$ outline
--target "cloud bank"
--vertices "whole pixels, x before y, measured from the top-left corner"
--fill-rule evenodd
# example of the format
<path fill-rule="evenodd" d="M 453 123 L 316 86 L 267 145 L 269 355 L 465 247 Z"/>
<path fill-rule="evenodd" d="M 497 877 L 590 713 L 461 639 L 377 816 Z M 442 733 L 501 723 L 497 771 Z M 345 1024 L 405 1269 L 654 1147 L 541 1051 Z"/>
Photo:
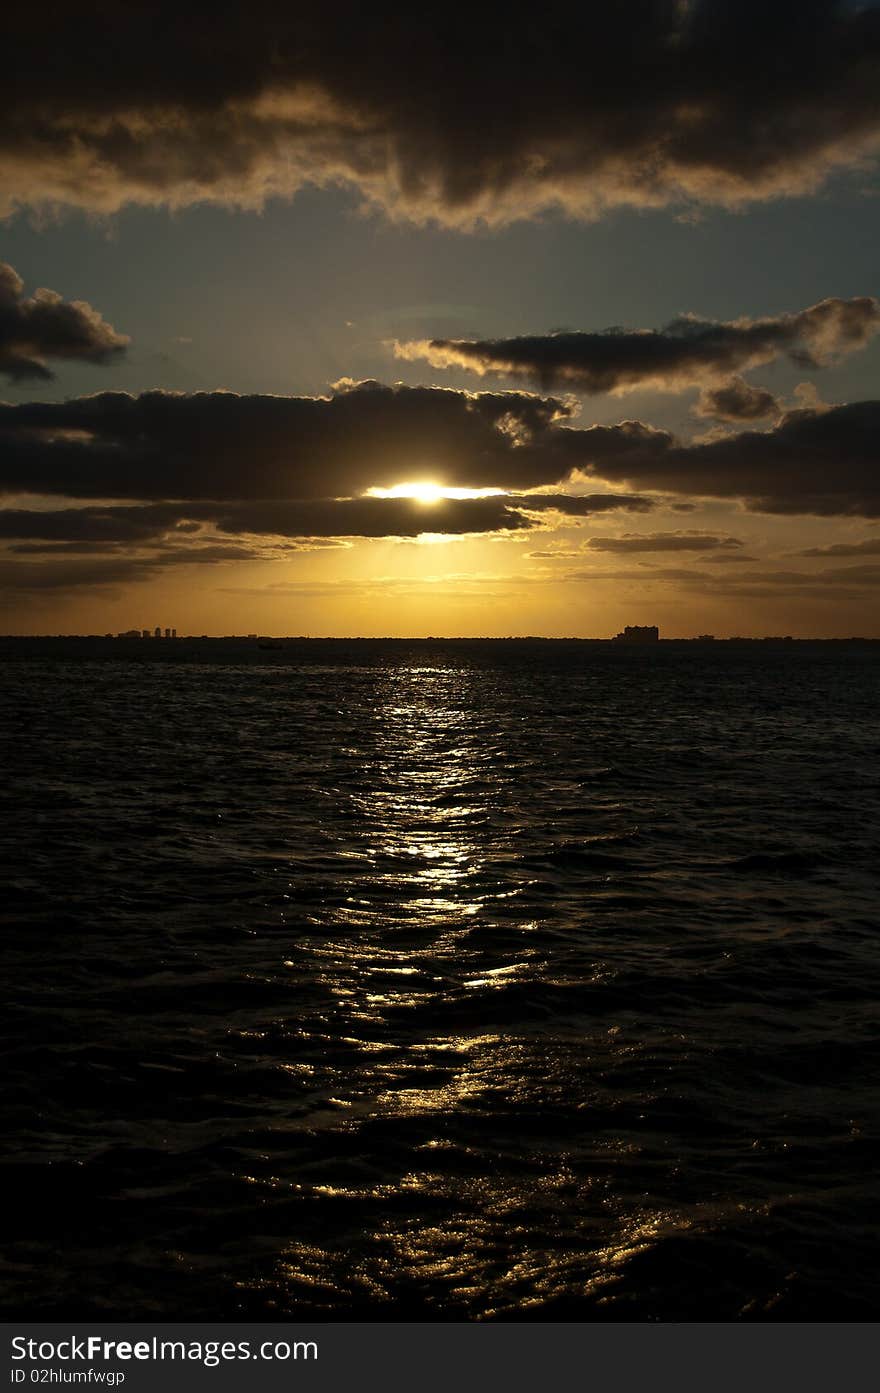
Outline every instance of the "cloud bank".
<path fill-rule="evenodd" d="M 880 517 L 880 401 L 867 401 L 833 407 L 789 412 L 769 431 L 750 430 L 702 442 L 683 444 L 670 435 L 658 432 L 618 457 L 594 462 L 586 472 L 614 483 L 645 489 L 705 497 L 739 499 L 752 511 L 771 513 Z"/>
<path fill-rule="evenodd" d="M 462 535 L 518 531 L 534 527 L 541 512 L 554 512 L 581 517 L 617 510 L 648 512 L 654 505 L 653 500 L 636 495 L 546 496 L 500 494 L 485 498 L 441 499 L 427 507 L 407 498 L 374 498 L 275 500 L 203 501 L 154 504 L 69 507 L 61 509 L 0 509 L 0 540 L 17 544 L 27 539 L 29 552 L 90 551 L 150 545 L 158 541 L 198 542 L 198 557 L 203 559 L 206 551 L 198 534 L 205 525 L 227 534 L 302 539 L 413 537 L 428 534 Z M 19 553 L 25 547 L 12 545 Z"/>
<path fill-rule="evenodd" d="M 784 355 L 803 367 L 815 368 L 865 346 L 880 329 L 880 299 L 864 296 L 847 300 L 828 298 L 798 313 L 722 322 L 682 314 L 658 331 L 610 329 L 599 332 L 566 332 L 493 340 L 437 339 L 394 343 L 395 357 L 409 361 L 423 360 L 436 368 L 463 368 L 482 376 L 522 378 L 546 390 L 569 388 L 585 394 L 609 393 L 618 396 L 641 388 L 675 392 L 697 385 L 716 384 L 738 371 L 765 365 Z M 713 397 L 717 410 L 704 412 L 732 420 L 766 415 L 774 400 L 738 379 Z"/>
<path fill-rule="evenodd" d="M 130 203 L 178 207 L 205 201 L 252 208 L 308 185 L 347 185 L 392 216 L 469 228 L 480 220 L 495 225 L 554 209 L 589 219 L 613 207 L 728 206 L 814 191 L 838 170 L 867 169 L 880 150 L 880 18 L 876 5 L 856 6 L 837 0 L 738 0 L 638 0 L 610 7 L 554 2 L 514 17 L 479 7 L 390 12 L 345 0 L 332 7 L 292 7 L 256 0 L 246 6 L 218 1 L 207 20 L 166 3 L 85 6 L 62 0 L 48 11 L 19 5 L 3 20 L 6 60 L 0 92 L 0 210 L 68 204 L 108 213 Z"/>
<path fill-rule="evenodd" d="M 271 499 L 347 497 L 373 487 L 426 477 L 448 486 L 530 488 L 556 483 L 570 472 L 573 464 L 558 456 L 571 442 L 552 427 L 572 413 L 569 404 L 523 392 L 473 394 L 437 389 L 345 382 L 326 397 L 241 396 L 227 391 L 191 394 L 157 391 L 140 394 L 104 393 L 65 402 L 0 405 L 0 490 L 41 492 L 81 498 L 194 499 Z"/>
<path fill-rule="evenodd" d="M 60 403 L 0 404 L 0 494 L 29 493 L 83 500 L 211 504 L 213 520 L 218 505 L 277 504 L 252 511 L 289 535 L 413 535 L 420 531 L 492 530 L 505 509 L 534 514 L 552 510 L 585 516 L 608 506 L 647 510 L 651 495 L 737 499 L 756 512 L 880 517 L 880 401 L 789 411 L 769 431 L 747 430 L 691 443 L 637 421 L 579 428 L 573 424 L 570 404 L 524 392 L 479 393 L 347 382 L 328 397 L 239 396 L 232 393 L 104 393 Z M 499 494 L 483 499 L 444 499 L 430 511 L 407 498 L 361 498 L 367 490 L 420 479 L 456 488 L 497 489 Z M 584 483 L 600 480 L 619 496 L 614 503 L 580 493 Z M 193 508 L 175 513 L 178 521 L 200 520 Z M 480 525 L 459 528 L 465 513 Z"/>

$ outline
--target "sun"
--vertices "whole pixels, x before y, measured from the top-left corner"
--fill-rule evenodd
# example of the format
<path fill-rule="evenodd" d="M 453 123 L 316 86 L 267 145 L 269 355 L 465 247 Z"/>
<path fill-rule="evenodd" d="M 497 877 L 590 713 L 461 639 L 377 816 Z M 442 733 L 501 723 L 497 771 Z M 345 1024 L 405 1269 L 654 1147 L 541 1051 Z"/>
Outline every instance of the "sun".
<path fill-rule="evenodd" d="M 431 505 L 448 496 L 445 490 L 439 485 L 425 481 L 409 484 L 405 484 L 392 491 L 392 496 L 409 497 L 422 504 Z"/>
<path fill-rule="evenodd" d="M 429 481 L 406 481 L 387 489 L 374 488 L 368 491 L 370 496 L 385 498 L 403 498 L 410 499 L 424 505 L 434 504 L 449 496 L 449 492 L 440 485 Z"/>
<path fill-rule="evenodd" d="M 449 499 L 481 498 L 501 492 L 494 488 L 449 488 L 427 480 L 418 480 L 399 483 L 389 488 L 370 488 L 367 492 L 367 496 L 381 498 L 406 498 L 423 505 L 431 505 Z"/>

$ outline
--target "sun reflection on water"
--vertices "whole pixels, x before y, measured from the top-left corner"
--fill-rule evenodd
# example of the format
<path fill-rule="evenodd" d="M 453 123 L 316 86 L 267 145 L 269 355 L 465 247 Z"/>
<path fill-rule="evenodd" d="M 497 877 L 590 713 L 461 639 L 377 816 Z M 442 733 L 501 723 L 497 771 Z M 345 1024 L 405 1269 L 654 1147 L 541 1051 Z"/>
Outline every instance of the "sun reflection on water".
<path fill-rule="evenodd" d="M 626 1266 L 683 1219 L 619 1202 L 609 1171 L 627 1163 L 628 1141 L 589 1143 L 586 1159 L 575 1160 L 559 1137 L 584 1133 L 601 1093 L 600 1081 L 590 1082 L 590 1048 L 582 1046 L 585 1076 L 569 1081 L 557 1032 L 570 1028 L 558 1017 L 544 1034 L 523 1023 L 542 1018 L 542 993 L 555 989 L 587 990 L 602 970 L 579 957 L 580 976 L 571 979 L 549 956 L 554 939 L 536 913 L 534 895 L 520 903 L 519 888 L 532 873 L 520 868 L 515 835 L 526 814 L 520 804 L 523 773 L 498 737 L 479 674 L 462 669 L 398 667 L 377 677 L 368 726 L 358 734 L 356 775 L 345 792 L 346 815 L 335 831 L 338 881 L 311 917 L 314 932 L 296 948 L 325 993 L 326 1006 L 312 1035 L 300 1034 L 329 1079 L 308 1104 L 302 1125 L 320 1130 L 325 1159 L 294 1184 L 318 1229 L 287 1244 L 274 1279 L 285 1300 L 317 1312 L 391 1304 L 404 1287 L 426 1305 L 492 1314 L 526 1309 L 577 1291 L 602 1301 Z M 596 1030 L 606 1069 L 632 1047 L 606 1026 Z M 341 1223 L 349 1238 L 328 1242 L 320 1235 L 325 1224 Z"/>
<path fill-rule="evenodd" d="M 459 984 L 467 954 L 462 945 L 485 903 L 487 811 L 504 785 L 503 773 L 487 769 L 485 719 L 471 700 L 472 688 L 464 673 L 430 668 L 399 668 L 385 675 L 374 714 L 369 777 L 350 793 L 351 818 L 350 859 L 355 874 L 347 904 L 333 907 L 336 926 L 346 932 L 317 947 L 326 981 L 336 997 L 348 997 L 348 1008 L 357 1018 L 378 1021 L 384 1008 L 414 1006 Z"/>

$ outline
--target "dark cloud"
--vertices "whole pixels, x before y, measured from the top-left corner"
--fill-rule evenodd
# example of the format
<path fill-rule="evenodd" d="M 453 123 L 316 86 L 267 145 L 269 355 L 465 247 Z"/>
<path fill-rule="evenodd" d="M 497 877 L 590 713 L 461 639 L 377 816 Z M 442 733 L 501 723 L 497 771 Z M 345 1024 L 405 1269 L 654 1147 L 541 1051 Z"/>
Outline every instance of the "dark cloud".
<path fill-rule="evenodd" d="M 880 517 L 880 401 L 866 401 L 827 409 L 791 411 L 770 431 L 748 431 L 687 446 L 658 433 L 614 457 L 606 453 L 586 468 L 586 475 L 636 488 L 707 497 L 741 499 L 750 510 L 769 513 Z M 590 430 L 582 432 L 582 446 L 589 450 Z"/>
<path fill-rule="evenodd" d="M 30 562 L 0 558 L 0 591 L 27 594 L 46 592 L 65 592 L 75 588 L 99 588 L 116 587 L 151 578 L 157 568 L 147 560 L 125 557 L 118 558 L 72 561 L 52 561 Z"/>
<path fill-rule="evenodd" d="M 312 549 L 334 544 L 341 538 L 415 537 L 429 533 L 459 535 L 526 530 L 535 524 L 531 513 L 551 510 L 581 516 L 616 510 L 648 511 L 653 500 L 631 495 L 547 496 L 498 494 L 482 498 L 440 499 L 428 505 L 406 497 L 215 502 L 205 501 L 134 506 L 120 505 L 42 510 L 0 509 L 0 540 L 40 539 L 39 548 L 28 546 L 28 551 L 91 551 L 118 546 L 141 547 L 163 543 L 180 560 L 234 559 L 252 554 L 206 545 L 203 534 L 187 547 L 174 546 L 193 529 L 209 525 L 224 534 L 298 538 Z"/>
<path fill-rule="evenodd" d="M 44 546 L 13 546 L 16 557 L 0 557 L 0 590 L 25 594 L 78 589 L 103 589 L 149 580 L 165 569 L 184 565 L 213 564 L 264 559 L 262 552 L 239 546 L 212 546 L 158 549 L 147 555 L 128 554 L 108 556 L 108 552 L 123 550 L 99 543 L 55 544 L 49 550 Z M 56 556 L 73 555 L 87 547 L 94 553 L 86 559 L 52 559 Z M 18 557 L 28 554 L 41 557 L 38 561 L 21 561 Z"/>
<path fill-rule="evenodd" d="M 609 493 L 585 495 L 547 494 L 508 495 L 505 500 L 507 504 L 520 508 L 527 512 L 557 511 L 568 516 L 588 516 L 609 511 L 649 512 L 656 506 L 656 500 L 637 494 L 617 494 Z"/>
<path fill-rule="evenodd" d="M 433 367 L 470 369 L 480 375 L 523 377 L 547 390 L 566 386 L 585 393 L 623 393 L 643 388 L 674 391 L 728 377 L 735 370 L 753 368 L 786 354 L 800 365 L 814 367 L 864 346 L 880 328 L 880 301 L 872 297 L 857 297 L 849 300 L 827 299 L 798 313 L 725 322 L 706 320 L 693 315 L 681 315 L 658 331 L 610 329 L 599 332 L 565 332 L 497 340 L 460 340 L 438 339 L 394 344 L 397 358 L 428 361 Z M 741 419 L 764 415 L 775 406 L 773 398 L 737 379 L 713 395 L 721 409 L 702 413 Z"/>
<path fill-rule="evenodd" d="M 130 339 L 114 330 L 91 305 L 83 301 L 65 301 L 57 292 L 39 288 L 33 297 L 25 298 L 23 281 L 9 264 L 0 262 L 0 372 L 12 380 L 38 379 L 51 380 L 54 375 L 45 362 L 47 358 L 104 364 L 123 354 Z"/>
<path fill-rule="evenodd" d="M 637 495 L 533 495 L 498 494 L 480 498 L 444 498 L 427 505 L 406 497 L 302 500 L 236 503 L 224 508 L 200 504 L 198 514 L 221 531 L 299 537 L 412 537 L 428 533 L 460 534 L 514 531 L 531 527 L 530 512 L 558 511 L 567 515 L 584 516 L 613 510 L 646 512 L 654 501 Z"/>
<path fill-rule="evenodd" d="M 266 553 L 247 547 L 217 544 L 194 545 L 182 547 L 154 541 L 142 543 L 150 551 L 142 558 L 153 564 L 180 564 L 207 563 L 220 561 L 261 559 Z M 50 542 L 18 542 L 10 544 L 9 551 L 18 555 L 62 555 L 124 553 L 131 554 L 131 544 L 126 542 L 71 540 Z M 39 518 L 40 513 L 18 514 L 19 518 L 26 517 Z M 34 532 L 40 531 L 40 523 L 29 524 Z M 0 523 L 5 515 L 0 511 Z"/>
<path fill-rule="evenodd" d="M 0 509 L 0 540 L 40 539 L 39 545 L 13 546 L 15 551 L 92 551 L 124 545 L 139 547 L 175 543 L 210 524 L 222 533 L 296 538 L 314 549 L 336 545 L 341 538 L 415 537 L 434 532 L 455 535 L 524 530 L 534 525 L 530 514 L 554 511 L 581 517 L 615 510 L 645 512 L 654 506 L 653 500 L 636 495 L 521 495 L 499 494 L 481 498 L 441 499 L 428 505 L 406 497 L 337 499 L 205 501 L 160 504 L 93 506 L 55 510 Z M 180 559 L 232 559 L 234 553 L 228 547 L 220 558 L 218 548 L 205 545 L 203 532 L 193 545 L 176 549 Z"/>
<path fill-rule="evenodd" d="M 637 0 L 617 5 L 549 4 L 514 15 L 488 7 L 379 9 L 349 0 L 325 7 L 217 1 L 206 18 L 163 2 L 83 5 L 63 0 L 48 9 L 19 5 L 4 17 L 4 62 L 0 99 L 0 169 L 6 209 L 61 203 L 107 211 L 131 202 L 180 206 L 205 200 L 250 207 L 308 184 L 346 184 L 395 216 L 467 226 L 482 218 L 493 224 L 555 208 L 592 218 L 608 207 L 742 203 L 815 190 L 837 169 L 863 168 L 879 147 L 880 21 L 875 4 L 856 6 L 840 0 Z"/>
<path fill-rule="evenodd" d="M 179 519 L 196 519 L 224 534 L 301 538 L 318 547 L 324 539 L 351 537 L 378 538 L 389 536 L 412 537 L 435 532 L 455 535 L 527 529 L 532 520 L 514 506 L 519 500 L 502 495 L 484 498 L 442 499 L 428 506 L 408 498 L 380 498 L 215 502 L 158 505 L 69 508 L 61 510 L 0 510 L 0 539 L 27 539 L 93 549 L 120 544 L 136 547 L 180 539 Z M 209 556 L 218 549 L 195 542 L 174 552 L 179 559 L 231 559 L 235 553 L 227 547 L 223 558 Z"/>
<path fill-rule="evenodd" d="M 442 499 L 429 505 L 407 498 L 374 498 L 299 500 L 264 503 L 234 503 L 222 508 L 201 506 L 197 509 L 202 517 L 211 520 L 219 531 L 228 533 L 298 537 L 413 537 L 429 533 L 456 535 L 520 530 L 530 527 L 529 519 L 511 506 L 506 496 L 492 496 L 484 498 Z"/>
<path fill-rule="evenodd" d="M 141 543 L 153 549 L 143 559 L 155 564 L 203 564 L 221 561 L 262 559 L 263 553 L 248 547 L 212 544 L 177 547 L 157 542 Z M 17 555 L 99 555 L 115 553 L 131 553 L 131 543 L 93 540 L 18 542 L 9 545 L 9 551 Z M 41 526 L 37 521 L 29 525 L 37 532 Z M 0 511 L 0 526 L 5 515 Z M 18 514 L 19 518 L 28 515 Z"/>
<path fill-rule="evenodd" d="M 572 413 L 567 404 L 525 392 L 469 393 L 440 389 L 343 382 L 327 397 L 240 396 L 230 392 L 188 394 L 154 391 L 135 397 L 122 393 L 104 393 L 65 402 L 0 405 L 0 492 L 33 491 L 84 498 L 199 499 L 270 499 L 347 497 L 373 487 L 426 478 L 447 485 L 528 489 L 561 482 L 576 464 L 565 454 L 574 442 L 553 427 Z"/>
<path fill-rule="evenodd" d="M 220 530 L 294 536 L 412 536 L 425 531 L 473 532 L 526 527 L 527 515 L 551 509 L 583 516 L 612 507 L 646 512 L 653 504 L 644 492 L 743 500 L 755 512 L 880 516 L 880 401 L 789 412 L 770 431 L 746 431 L 684 444 L 669 433 L 635 421 L 576 429 L 563 402 L 520 392 L 474 394 L 435 388 L 384 387 L 370 383 L 349 386 L 326 398 L 147 393 L 139 397 L 108 393 L 61 403 L 0 405 L 0 492 L 151 501 L 153 511 L 133 510 L 123 516 L 96 504 L 83 519 L 96 540 L 117 540 L 120 521 L 146 536 L 179 523 L 213 522 Z M 359 498 L 367 489 L 423 479 L 454 487 L 503 489 L 485 498 L 443 499 L 428 508 L 404 497 Z M 639 492 L 609 496 L 518 492 L 598 479 Z M 84 540 L 81 532 L 43 533 L 43 540 Z M 15 526 L 14 511 L 0 526 Z"/>
<path fill-rule="evenodd" d="M 40 541 L 19 542 L 9 545 L 9 551 L 17 555 L 36 555 L 41 556 L 86 554 L 93 555 L 124 552 L 125 548 L 123 543 L 104 541 L 81 541 L 71 540 L 50 542 Z M 0 513 L 0 521 L 4 515 Z"/>
<path fill-rule="evenodd" d="M 174 547 L 165 546 L 155 551 L 149 558 L 154 565 L 167 566 L 201 564 L 211 564 L 234 561 L 248 561 L 265 559 L 265 553 L 250 547 L 230 545 L 210 545 Z"/>
<path fill-rule="evenodd" d="M 628 534 L 616 537 L 593 536 L 586 542 L 591 551 L 626 553 L 731 551 L 744 545 L 739 539 L 729 536 L 719 536 L 695 532 Z"/>
<path fill-rule="evenodd" d="M 778 399 L 768 391 L 748 383 L 742 377 L 736 376 L 717 387 L 704 387 L 694 408 L 695 415 L 731 422 L 749 421 L 780 414 L 781 407 Z"/>
<path fill-rule="evenodd" d="M 141 544 L 161 537 L 178 524 L 181 511 L 179 505 L 155 505 L 142 507 L 92 507 L 51 510 L 0 509 L 0 539 L 39 539 L 44 542 L 97 546 L 122 543 Z"/>

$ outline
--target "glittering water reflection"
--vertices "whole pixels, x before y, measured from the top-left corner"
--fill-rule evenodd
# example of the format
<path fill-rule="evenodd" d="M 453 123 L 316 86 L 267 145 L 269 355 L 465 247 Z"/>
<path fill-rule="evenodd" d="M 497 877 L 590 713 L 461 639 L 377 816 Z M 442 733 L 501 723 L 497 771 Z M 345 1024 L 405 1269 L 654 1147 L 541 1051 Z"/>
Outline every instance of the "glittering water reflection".
<path fill-rule="evenodd" d="M 375 693 L 357 783 L 345 795 L 337 849 L 343 874 L 335 895 L 312 916 L 319 935 L 299 941 L 297 952 L 327 992 L 326 1029 L 314 1037 L 322 1067 L 336 1049 L 346 1051 L 307 1121 L 322 1128 L 327 1158 L 308 1182 L 294 1182 L 318 1228 L 342 1226 L 344 1243 L 288 1242 L 274 1277 L 265 1279 L 288 1309 L 353 1310 L 404 1304 L 488 1316 L 567 1308 L 589 1298 L 601 1309 L 633 1263 L 696 1223 L 692 1205 L 658 1204 L 643 1181 L 628 1182 L 644 1160 L 644 1127 L 668 1129 L 660 1040 L 648 1038 L 629 1017 L 625 996 L 605 1002 L 600 1022 L 589 1023 L 590 1004 L 618 975 L 607 943 L 590 939 L 591 903 L 614 890 L 615 850 L 634 836 L 630 811 L 604 793 L 552 773 L 536 819 L 523 792 L 546 781 L 528 743 L 511 748 L 494 728 L 483 682 L 466 670 L 401 668 L 385 673 Z M 555 801 L 575 798 L 588 827 L 575 844 L 554 824 Z M 347 1257 L 356 1213 L 356 1259 Z M 379 1148 L 382 1180 L 370 1179 Z M 617 1082 L 630 1079 L 625 1103 Z"/>
<path fill-rule="evenodd" d="M 325 1274 L 331 1269 L 341 1284 L 336 1300 L 391 1300 L 399 1281 L 427 1289 L 440 1284 L 456 1301 L 479 1284 L 492 1215 L 528 1206 L 536 1190 L 550 1194 L 555 1183 L 544 1176 L 500 1180 L 481 1173 L 486 1123 L 503 1106 L 539 1107 L 533 1043 L 494 1032 L 462 1033 L 453 1027 L 457 1008 L 540 980 L 548 965 L 534 943 L 541 921 L 517 914 L 517 896 L 530 879 L 510 880 L 522 812 L 508 807 L 522 773 L 484 711 L 485 691 L 467 671 L 402 668 L 388 673 L 377 696 L 363 787 L 351 790 L 346 828 L 346 903 L 326 906 L 320 940 L 299 945 L 311 955 L 334 1004 L 329 1020 L 357 1053 L 357 1065 L 336 1090 L 340 1104 L 350 1109 L 338 1128 L 360 1138 L 377 1128 L 417 1127 L 416 1150 L 435 1163 L 420 1170 L 403 1167 L 396 1182 L 370 1186 L 325 1182 L 312 1187 L 316 1201 L 363 1209 L 362 1260 L 346 1277 L 332 1251 L 298 1243 L 287 1250 L 277 1277 L 292 1299 L 306 1287 L 318 1305 L 335 1300 Z M 400 1209 L 452 1210 L 444 1224 L 398 1223 Z"/>
<path fill-rule="evenodd" d="M 95 1296 L 81 1316 L 378 1317 L 733 1319 L 750 1312 L 794 1318 L 869 1318 L 876 1176 L 876 822 L 877 683 L 835 656 L 652 653 L 443 653 L 430 665 L 379 647 L 376 662 L 200 670 L 93 664 L 86 679 L 54 667 L 11 685 L 16 726 L 30 735 L 10 749 L 24 792 L 7 827 L 12 846 L 10 966 L 18 981 L 5 1021 L 13 1043 L 4 1088 L 11 1118 L 15 1302 L 46 1319 L 69 1315 L 87 1269 Z M 143 740 L 130 778 L 132 711 Z"/>
<path fill-rule="evenodd" d="M 466 673 L 441 669 L 401 668 L 385 675 L 371 713 L 370 752 L 360 785 L 348 794 L 345 903 L 328 906 L 320 924 L 325 936 L 311 947 L 320 976 L 333 996 L 358 1023 L 382 1023 L 386 1009 L 420 1005 L 463 984 L 472 987 L 520 970 L 522 964 L 503 964 L 488 969 L 489 975 L 468 977 L 468 937 L 495 890 L 487 870 L 487 857 L 505 843 L 504 830 L 493 820 L 512 778 L 500 760 L 488 721 L 480 714 L 473 679 Z"/>

